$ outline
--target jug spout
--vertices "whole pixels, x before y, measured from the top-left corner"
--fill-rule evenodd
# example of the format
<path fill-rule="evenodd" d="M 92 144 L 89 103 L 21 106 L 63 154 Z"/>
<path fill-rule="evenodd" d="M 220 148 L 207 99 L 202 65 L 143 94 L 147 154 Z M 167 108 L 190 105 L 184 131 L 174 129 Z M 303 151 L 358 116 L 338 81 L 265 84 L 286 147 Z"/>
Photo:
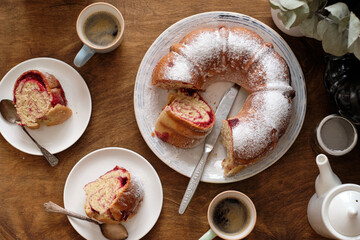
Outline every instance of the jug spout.
<path fill-rule="evenodd" d="M 341 184 L 341 182 L 337 175 L 333 172 L 329 162 L 327 156 L 323 154 L 319 154 L 316 158 L 316 162 L 320 172 L 316 180 L 315 185 L 316 193 L 318 197 L 320 197 L 336 186 L 337 186 Z"/>

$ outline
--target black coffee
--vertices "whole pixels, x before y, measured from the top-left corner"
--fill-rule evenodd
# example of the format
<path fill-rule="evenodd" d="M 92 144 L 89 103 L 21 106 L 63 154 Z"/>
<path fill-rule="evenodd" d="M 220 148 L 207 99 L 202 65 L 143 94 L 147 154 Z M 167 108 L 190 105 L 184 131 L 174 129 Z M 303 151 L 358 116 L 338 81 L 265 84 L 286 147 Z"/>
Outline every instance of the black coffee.
<path fill-rule="evenodd" d="M 84 32 L 87 38 L 90 42 L 94 44 L 102 47 L 107 46 L 113 43 L 116 39 L 120 32 L 120 25 L 118 21 L 114 16 L 109 13 L 105 12 L 97 12 L 88 17 L 89 18 L 85 21 L 84 28 Z"/>
<path fill-rule="evenodd" d="M 226 233 L 236 233 L 242 230 L 248 225 L 249 221 L 249 210 L 245 207 L 243 203 L 237 199 L 233 198 L 227 198 L 220 201 L 217 205 L 214 210 L 213 217 L 214 222 L 218 229 Z"/>

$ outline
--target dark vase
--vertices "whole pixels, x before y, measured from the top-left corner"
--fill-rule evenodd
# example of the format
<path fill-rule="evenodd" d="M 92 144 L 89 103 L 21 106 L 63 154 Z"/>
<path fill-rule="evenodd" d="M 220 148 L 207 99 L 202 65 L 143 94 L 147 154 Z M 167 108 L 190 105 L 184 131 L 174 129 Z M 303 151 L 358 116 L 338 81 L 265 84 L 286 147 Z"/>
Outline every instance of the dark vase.
<path fill-rule="evenodd" d="M 347 54 L 340 57 L 329 55 L 325 56 L 325 61 L 324 82 L 326 90 L 334 101 L 337 107 L 339 114 L 347 118 L 355 124 L 360 125 L 360 61 L 352 54 Z"/>

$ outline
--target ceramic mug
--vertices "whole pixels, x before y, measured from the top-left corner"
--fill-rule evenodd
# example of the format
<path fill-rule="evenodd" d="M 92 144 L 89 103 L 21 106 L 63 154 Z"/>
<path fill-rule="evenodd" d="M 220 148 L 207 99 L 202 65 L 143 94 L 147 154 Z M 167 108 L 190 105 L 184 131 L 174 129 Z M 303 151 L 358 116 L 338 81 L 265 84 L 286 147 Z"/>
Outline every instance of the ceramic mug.
<path fill-rule="evenodd" d="M 340 156 L 344 155 L 348 153 L 356 146 L 358 137 L 357 131 L 354 125 L 347 119 L 341 116 L 334 114 L 325 117 L 320 122 L 315 129 L 314 140 L 315 145 L 313 150 L 318 153 L 322 153 L 334 156 Z"/>
<path fill-rule="evenodd" d="M 249 197 L 242 193 L 234 190 L 230 190 L 221 193 L 216 196 L 211 202 L 208 208 L 207 217 L 210 228 L 199 240 L 207 240 L 212 239 L 217 236 L 224 239 L 242 239 L 249 235 L 253 229 L 255 225 L 257 217 L 256 209 L 253 203 Z"/>
<path fill-rule="evenodd" d="M 74 60 L 74 64 L 78 67 L 82 67 L 95 53 L 106 53 L 114 50 L 120 45 L 123 39 L 125 26 L 124 20 L 122 14 L 117 8 L 110 4 L 102 2 L 97 2 L 85 7 L 81 12 L 78 17 L 76 25 L 77 34 L 84 45 L 77 54 Z"/>

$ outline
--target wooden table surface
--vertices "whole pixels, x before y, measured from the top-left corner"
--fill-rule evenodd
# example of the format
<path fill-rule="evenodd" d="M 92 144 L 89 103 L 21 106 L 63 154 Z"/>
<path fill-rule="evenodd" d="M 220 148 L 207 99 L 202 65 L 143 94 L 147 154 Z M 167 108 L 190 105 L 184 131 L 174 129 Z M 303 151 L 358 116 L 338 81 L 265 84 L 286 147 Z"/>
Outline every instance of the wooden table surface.
<path fill-rule="evenodd" d="M 42 57 L 56 58 L 73 66 L 85 80 L 92 96 L 92 114 L 88 127 L 80 139 L 72 146 L 56 155 L 60 160 L 59 165 L 53 168 L 40 156 L 27 155 L 13 147 L 0 135 L 0 197 L 0 239 L 82 239 L 64 215 L 46 213 L 43 208 L 43 203 L 50 200 L 63 206 L 63 196 L 64 184 L 71 169 L 85 155 L 95 150 L 106 147 L 120 147 L 132 150 L 145 157 L 154 167 L 161 179 L 163 190 L 163 205 L 161 214 L 153 229 L 142 239 L 197 239 L 209 229 L 206 214 L 211 199 L 220 192 L 231 189 L 240 191 L 248 195 L 253 201 L 257 209 L 258 219 L 254 230 L 246 239 L 323 239 L 310 228 L 306 213 L 308 201 L 315 191 L 314 184 L 318 171 L 315 161 L 316 155 L 310 145 L 315 124 L 327 115 L 337 112 L 324 89 L 322 77 L 324 66 L 323 58 L 324 54 L 320 42 L 307 38 L 296 38 L 285 35 L 277 29 L 272 20 L 268 0 L 239 0 L 235 1 L 197 0 L 149 1 L 137 0 L 107 1 L 121 10 L 126 22 L 125 38 L 121 46 L 113 52 L 105 54 L 96 54 L 83 68 L 76 68 L 72 61 L 82 45 L 76 33 L 75 24 L 78 15 L 83 8 L 94 1 L 64 0 L 41 1 L 29 0 L 2 0 L 0 6 L 0 74 L 1 78 L 15 65 L 31 58 Z M 184 215 L 178 215 L 178 208 L 189 179 L 173 170 L 165 164 L 152 152 L 143 139 L 136 123 L 133 104 L 133 91 L 138 68 L 145 53 L 155 39 L 169 26 L 186 17 L 203 12 L 220 10 L 236 12 L 248 15 L 257 19 L 279 32 L 291 47 L 299 61 L 306 79 L 308 101 L 305 122 L 296 141 L 284 156 L 271 167 L 253 177 L 236 183 L 222 184 L 201 183 Z M 360 169 L 359 146 L 345 157 L 330 160 L 334 171 L 344 183 L 360 184 Z"/>

